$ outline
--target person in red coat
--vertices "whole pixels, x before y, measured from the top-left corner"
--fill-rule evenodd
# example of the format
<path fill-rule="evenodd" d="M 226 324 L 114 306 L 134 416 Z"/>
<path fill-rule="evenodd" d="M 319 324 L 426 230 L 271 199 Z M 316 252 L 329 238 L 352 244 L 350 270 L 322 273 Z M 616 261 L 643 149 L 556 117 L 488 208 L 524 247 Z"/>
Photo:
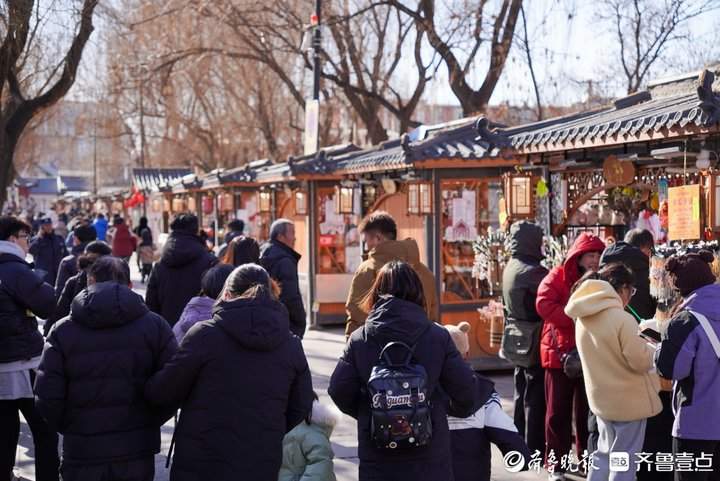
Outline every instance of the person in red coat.
<path fill-rule="evenodd" d="M 124 259 L 127 263 L 135 250 L 137 241 L 137 239 L 132 234 L 122 218 L 118 217 L 113 221 L 114 233 L 112 241 L 112 255 Z"/>
<path fill-rule="evenodd" d="M 571 247 L 563 264 L 554 268 L 543 280 L 539 286 L 536 301 L 536 310 L 544 322 L 542 332 L 540 348 L 541 365 L 545 370 L 545 394 L 547 407 L 545 423 L 546 437 L 546 462 L 550 465 L 554 464 L 555 470 L 550 479 L 565 480 L 561 463 L 562 457 L 568 455 L 571 448 L 572 425 L 573 411 L 576 419 L 576 445 L 578 456 L 582 456 L 587 446 L 588 432 L 587 422 L 589 409 L 582 378 L 574 379 L 568 377 L 563 371 L 562 356 L 576 348 L 574 321 L 565 314 L 564 309 L 570 297 L 572 287 L 583 274 L 589 270 L 597 271 L 601 254 L 605 247 L 603 241 L 595 235 L 585 232 L 580 234 Z"/>

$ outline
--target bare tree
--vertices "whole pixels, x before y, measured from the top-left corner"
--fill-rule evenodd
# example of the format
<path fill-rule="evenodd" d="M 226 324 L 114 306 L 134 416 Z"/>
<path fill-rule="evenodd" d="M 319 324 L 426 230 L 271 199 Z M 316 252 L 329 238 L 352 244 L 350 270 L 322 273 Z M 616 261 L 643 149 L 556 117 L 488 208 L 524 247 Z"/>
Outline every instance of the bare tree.
<path fill-rule="evenodd" d="M 45 17 L 39 13 L 40 6 L 35 4 L 35 0 L 7 0 L 0 5 L 0 31 L 3 38 L 0 50 L 0 204 L 5 202 L 7 190 L 15 175 L 13 160 L 19 138 L 31 120 L 63 97 L 73 85 L 85 46 L 93 30 L 93 14 L 99 0 L 83 0 L 76 13 L 78 23 L 68 49 L 60 58 L 46 59 L 49 66 L 44 82 L 37 77 L 24 88 L 21 82 L 23 77 L 28 75 L 26 61 L 35 41 L 37 41 L 40 23 L 46 21 Z"/>
<path fill-rule="evenodd" d="M 619 51 L 619 58 L 626 83 L 626 90 L 628 94 L 636 92 L 643 86 L 651 70 L 663 57 L 669 49 L 680 41 L 688 38 L 688 33 L 682 29 L 689 21 L 719 7 L 720 3 L 716 0 L 603 0 L 599 5 L 598 17 L 612 28 Z"/>
<path fill-rule="evenodd" d="M 502 0 L 498 12 L 492 12 L 491 7 L 486 0 L 466 0 L 443 7 L 448 11 L 438 10 L 439 4 L 432 0 L 419 0 L 415 6 L 410 6 L 406 0 L 388 0 L 384 2 L 392 6 L 410 17 L 414 20 L 417 31 L 423 33 L 432 47 L 442 59 L 448 70 L 450 87 L 463 108 L 463 113 L 468 116 L 485 110 L 500 78 L 513 43 L 514 32 L 522 4 L 522 0 Z M 489 62 L 483 81 L 477 89 L 473 87 L 470 80 L 477 68 L 476 62 L 485 51 L 489 53 Z"/>

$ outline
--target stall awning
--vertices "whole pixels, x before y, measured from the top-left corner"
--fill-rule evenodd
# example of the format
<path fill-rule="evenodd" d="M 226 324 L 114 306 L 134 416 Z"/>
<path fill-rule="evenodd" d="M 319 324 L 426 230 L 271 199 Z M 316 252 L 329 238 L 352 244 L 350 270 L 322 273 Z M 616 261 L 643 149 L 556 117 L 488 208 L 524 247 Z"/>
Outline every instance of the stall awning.
<path fill-rule="evenodd" d="M 642 140 L 643 134 L 650 136 L 665 129 L 709 128 L 720 120 L 720 97 L 713 92 L 720 90 L 720 82 L 715 79 L 715 74 L 720 72 L 720 65 L 712 69 L 650 84 L 648 90 L 616 100 L 613 104 L 597 109 L 506 129 L 505 133 L 511 138 L 513 148 L 520 153 L 529 153 L 587 147 L 591 144 L 608 145 Z"/>
<path fill-rule="evenodd" d="M 133 183 L 139 190 L 149 192 L 157 192 L 163 190 L 169 190 L 171 184 L 185 176 L 191 174 L 191 169 L 187 168 L 135 168 L 132 173 L 133 177 Z"/>

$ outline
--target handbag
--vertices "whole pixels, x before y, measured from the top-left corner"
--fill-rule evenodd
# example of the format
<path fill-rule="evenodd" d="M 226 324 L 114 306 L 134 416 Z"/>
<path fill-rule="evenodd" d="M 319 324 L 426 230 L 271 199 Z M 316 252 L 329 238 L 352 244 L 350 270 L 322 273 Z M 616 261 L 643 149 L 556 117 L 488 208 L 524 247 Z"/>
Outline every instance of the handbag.
<path fill-rule="evenodd" d="M 537 366 L 540 362 L 540 339 L 543 322 L 523 321 L 511 318 L 506 318 L 501 344 L 500 353 L 501 357 L 509 361 L 514 365 L 526 368 Z"/>
<path fill-rule="evenodd" d="M 573 348 L 575 349 L 561 355 L 561 360 L 563 368 L 563 371 L 568 378 L 573 379 L 577 379 L 581 378 L 583 374 L 581 360 L 577 348 Z"/>
<path fill-rule="evenodd" d="M 582 377 L 582 365 L 577 347 L 571 350 L 560 354 L 560 359 L 563 371 L 568 378 L 573 379 L 578 379 Z M 551 332 L 555 348 L 560 351 L 554 329 L 551 327 Z"/>

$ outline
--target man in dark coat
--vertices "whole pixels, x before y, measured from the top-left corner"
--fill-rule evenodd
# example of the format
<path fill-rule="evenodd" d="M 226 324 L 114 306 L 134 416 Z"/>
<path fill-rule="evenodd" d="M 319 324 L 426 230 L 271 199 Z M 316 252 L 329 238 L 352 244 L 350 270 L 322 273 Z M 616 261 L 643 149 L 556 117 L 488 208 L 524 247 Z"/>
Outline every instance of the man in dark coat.
<path fill-rule="evenodd" d="M 186 334 L 175 357 L 147 383 L 145 392 L 148 399 L 159 406 L 182 409 L 175 435 L 176 445 L 170 477 L 171 481 L 230 481 L 239 480 L 276 481 L 282 461 L 282 441 L 285 434 L 301 422 L 311 410 L 313 398 L 311 374 L 299 339 L 290 332 L 286 308 L 266 289 L 270 277 L 258 266 L 248 264 L 238 268 L 261 274 L 264 294 L 228 298 L 228 293 L 214 310 L 213 319 L 195 324 Z M 247 290 L 257 289 L 260 282 L 253 280 Z M 235 284 L 231 275 L 226 285 Z"/>
<path fill-rule="evenodd" d="M 43 348 L 43 338 L 39 331 L 36 316 L 47 318 L 52 313 L 54 305 L 54 294 L 52 286 L 41 279 L 25 261 L 31 227 L 13 216 L 2 216 L 0 220 L 0 479 L 12 479 L 12 473 L 15 462 L 20 429 L 19 413 L 22 413 L 32 433 L 35 450 L 35 471 L 37 481 L 57 481 L 59 460 L 57 450 L 58 435 L 47 425 L 34 405 L 32 385 Z"/>
<path fill-rule="evenodd" d="M 634 275 L 636 292 L 628 304 L 627 309 L 635 317 L 639 317 L 638 322 L 642 319 L 652 319 L 655 315 L 657 304 L 656 300 L 650 295 L 650 282 L 649 278 L 650 258 L 654 244 L 654 238 L 650 231 L 642 229 L 632 229 L 626 235 L 624 241 L 614 243 L 606 248 L 603 253 L 600 262 L 601 266 L 615 262 L 621 262 L 631 269 Z"/>
<path fill-rule="evenodd" d="M 63 436 L 63 461 L 61 470 L 63 481 L 90 481 L 104 479 L 121 479 L 129 481 L 152 481 L 154 474 L 154 456 L 160 450 L 160 426 L 173 414 L 155 409 L 144 401 L 143 392 L 146 381 L 169 360 L 177 349 L 176 340 L 166 322 L 159 316 L 149 311 L 141 298 L 130 289 L 130 273 L 128 265 L 120 259 L 108 256 L 96 261 L 88 275 L 89 287 L 78 295 L 73 302 L 70 316 L 57 323 L 47 340 L 35 385 L 37 405 L 43 415 Z"/>
<path fill-rule="evenodd" d="M 531 452 L 538 450 L 544 453 L 545 441 L 545 408 L 544 369 L 540 366 L 539 351 L 540 333 L 542 326 L 542 320 L 536 310 L 535 305 L 538 287 L 549 271 L 539 263 L 543 258 L 542 250 L 543 232 L 538 225 L 525 221 L 513 223 L 510 229 L 510 239 L 508 247 L 511 257 L 503 272 L 503 300 L 509 327 L 513 324 L 537 328 L 533 338 L 524 340 L 523 344 L 533 346 L 533 356 L 529 356 L 525 359 L 515 359 L 514 386 L 514 422 L 519 432 L 525 439 Z M 511 340 L 506 337 L 504 345 Z M 526 329 L 524 334 L 529 334 L 530 329 Z"/>
<path fill-rule="evenodd" d="M 198 218 L 191 214 L 180 214 L 171 224 L 171 233 L 164 247 L 160 261 L 155 264 L 149 278 L 146 293 L 146 302 L 149 309 L 163 317 L 172 327 L 178 320 L 183 310 L 191 298 L 198 295 L 201 289 L 201 279 L 204 272 L 217 263 L 217 259 L 210 253 L 198 235 L 199 229 Z"/>
<path fill-rule="evenodd" d="M 38 235 L 31 241 L 29 252 L 33 257 L 35 268 L 44 273 L 44 281 L 54 287 L 60 263 L 64 257 L 68 254 L 63 238 L 54 233 L 52 222 L 50 218 L 46 217 L 40 220 L 40 230 Z"/>
<path fill-rule="evenodd" d="M 94 227 L 86 224 L 80 224 L 73 231 L 73 246 L 69 255 L 63 258 L 59 266 L 57 278 L 55 284 L 55 292 L 56 298 L 59 298 L 63 290 L 68 279 L 78 273 L 77 258 L 82 254 L 89 243 L 96 240 L 97 234 Z"/>
<path fill-rule="evenodd" d="M 448 331 L 429 320 L 423 306 L 399 298 L 388 296 L 378 301 L 368 317 L 364 326 L 354 331 L 331 377 L 328 392 L 339 409 L 357 420 L 358 433 L 359 481 L 404 479 L 421 481 L 448 480 L 452 471 L 452 459 L 446 408 L 450 402 L 458 416 L 465 417 L 471 414 L 474 406 L 476 387 L 472 372 L 459 353 Z M 377 363 L 381 350 L 388 342 L 401 341 L 414 347 L 413 359 L 426 370 L 426 382 L 431 404 L 432 438 L 427 446 L 398 451 L 376 448 L 371 436 L 371 404 L 366 387 L 372 369 Z"/>
<path fill-rule="evenodd" d="M 306 313 L 299 287 L 298 271 L 297 267 L 301 256 L 293 248 L 295 241 L 295 230 L 293 222 L 287 219 L 278 219 L 271 225 L 270 234 L 270 241 L 263 246 L 260 258 L 260 264 L 265 268 L 272 278 L 280 284 L 281 290 L 280 299 L 287 309 L 290 317 L 290 330 L 300 338 L 304 336 L 306 324 Z"/>

